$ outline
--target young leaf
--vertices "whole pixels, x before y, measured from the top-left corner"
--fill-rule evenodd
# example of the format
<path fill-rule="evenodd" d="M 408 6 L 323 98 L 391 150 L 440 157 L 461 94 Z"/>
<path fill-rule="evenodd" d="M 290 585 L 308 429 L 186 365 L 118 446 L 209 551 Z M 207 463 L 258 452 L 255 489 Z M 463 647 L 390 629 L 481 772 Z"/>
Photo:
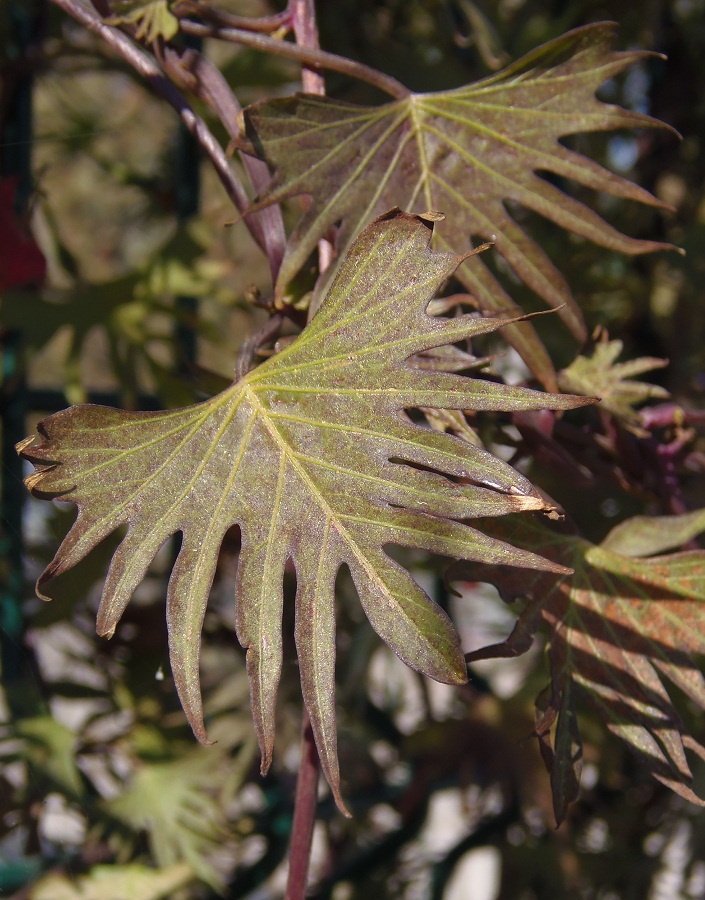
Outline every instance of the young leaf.
<path fill-rule="evenodd" d="M 169 9 L 169 0 L 113 0 L 112 7 L 114 14 L 107 21 L 113 25 L 127 24 L 136 26 L 135 36 L 139 40 L 144 39 L 152 44 L 160 38 L 167 41 L 172 39 L 179 31 L 179 20 Z"/>
<path fill-rule="evenodd" d="M 642 558 L 617 552 L 618 542 L 628 542 L 633 552 L 641 532 L 654 549 L 666 544 L 665 532 L 692 535 L 705 527 L 703 511 L 692 515 L 654 518 L 645 533 L 642 517 L 623 524 L 615 538 L 608 536 L 599 547 L 577 537 L 558 534 L 541 524 L 514 517 L 491 529 L 491 534 L 507 537 L 575 570 L 571 576 L 524 573 L 521 578 L 472 566 L 472 577 L 494 582 L 506 598 L 522 595 L 530 598 L 512 633 L 504 642 L 469 653 L 468 661 L 516 655 L 528 649 L 542 621 L 548 628 L 551 683 L 548 699 L 542 696 L 537 734 L 543 744 L 556 719 L 557 726 L 550 754 L 543 753 L 551 773 L 556 818 L 560 824 L 577 793 L 579 781 L 580 745 L 575 722 L 577 701 L 586 699 L 610 729 L 631 747 L 657 779 L 694 804 L 705 805 L 691 788 L 692 775 L 684 752 L 687 747 L 705 758 L 705 748 L 688 736 L 663 683 L 666 679 L 686 694 L 698 707 L 705 710 L 705 679 L 692 656 L 705 653 L 705 550 Z"/>
<path fill-rule="evenodd" d="M 116 797 L 101 802 L 102 809 L 113 822 L 119 822 L 135 833 L 146 832 L 152 854 L 158 866 L 164 869 L 184 861 L 203 880 L 217 889 L 223 889 L 222 879 L 208 859 L 208 854 L 216 848 L 224 833 L 224 825 L 217 800 L 212 796 L 214 772 L 219 764 L 202 747 L 176 760 L 156 761 L 140 761 L 128 787 Z"/>
<path fill-rule="evenodd" d="M 548 172 L 605 193 L 655 206 L 664 205 L 644 190 L 563 146 L 558 139 L 574 133 L 659 125 L 654 119 L 599 102 L 594 93 L 604 81 L 649 54 L 613 52 L 614 24 L 600 23 L 574 30 L 536 50 L 500 72 L 467 87 L 437 93 L 415 94 L 375 108 L 354 106 L 327 98 L 304 94 L 256 103 L 245 110 L 242 149 L 266 160 L 275 174 L 270 187 L 254 204 L 253 210 L 304 193 L 313 199 L 291 236 L 276 287 L 280 294 L 305 263 L 319 239 L 340 223 L 337 244 L 342 254 L 372 214 L 394 205 L 407 209 L 444 209 L 455 226 L 440 242 L 447 249 L 464 253 L 472 236 L 491 241 L 517 275 L 558 312 L 579 340 L 585 337 L 583 319 L 562 276 L 539 247 L 512 218 L 505 204 L 511 200 L 600 245 L 629 254 L 649 252 L 669 245 L 626 237 L 588 208 L 536 173 Z M 481 308 L 517 315 L 517 306 L 479 259 L 471 259 L 455 273 Z M 550 388 L 555 385 L 551 361 L 528 322 L 513 324 L 506 334 L 538 378 Z"/>
<path fill-rule="evenodd" d="M 570 365 L 559 373 L 558 380 L 560 389 L 587 396 L 599 396 L 602 407 L 612 414 L 637 436 L 647 436 L 648 432 L 642 427 L 634 406 L 653 398 L 669 398 L 668 392 L 662 387 L 644 382 L 630 380 L 635 376 L 668 365 L 668 360 L 651 357 L 642 357 L 620 363 L 616 362 L 623 350 L 623 343 L 619 340 L 610 341 L 602 340 L 597 343 L 591 356 L 577 356 Z"/>
<path fill-rule="evenodd" d="M 370 623 L 401 659 L 440 682 L 464 683 L 467 673 L 458 638 L 448 618 L 383 550 L 387 543 L 420 548 L 457 558 L 562 571 L 536 555 L 489 538 L 458 520 L 550 507 L 524 477 L 477 446 L 413 423 L 405 410 L 421 407 L 484 410 L 570 408 L 586 401 L 496 384 L 449 373 L 423 371 L 406 362 L 416 353 L 498 329 L 507 321 L 466 315 L 450 319 L 430 317 L 425 310 L 438 286 L 452 274 L 462 257 L 429 250 L 435 214 L 424 217 L 393 210 L 373 222 L 356 240 L 313 321 L 295 341 L 223 392 L 200 405 L 166 412 L 130 412 L 89 405 L 58 412 L 39 423 L 40 441 L 29 438 L 17 448 L 37 469 L 26 481 L 33 494 L 77 503 L 77 519 L 37 587 L 72 567 L 107 535 L 125 524 L 128 529 L 111 562 L 98 614 L 98 632 L 109 637 L 161 544 L 177 531 L 183 539 L 167 590 L 167 619 L 173 674 L 184 709 L 198 739 L 205 740 L 198 672 L 201 626 L 223 536 L 234 523 L 241 527 L 242 541 L 237 580 L 237 634 L 247 653 L 253 716 L 266 772 L 273 748 L 275 702 L 282 661 L 282 583 L 286 562 L 293 561 L 297 578 L 295 633 L 303 692 L 325 773 L 340 804 L 334 713 L 334 583 L 339 566 L 347 564 Z"/>

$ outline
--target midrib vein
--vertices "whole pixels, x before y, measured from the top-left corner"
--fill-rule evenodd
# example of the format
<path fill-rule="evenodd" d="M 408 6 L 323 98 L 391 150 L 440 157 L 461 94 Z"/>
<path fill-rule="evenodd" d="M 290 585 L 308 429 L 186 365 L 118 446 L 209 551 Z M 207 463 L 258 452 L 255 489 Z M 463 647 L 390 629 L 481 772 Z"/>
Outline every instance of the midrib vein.
<path fill-rule="evenodd" d="M 352 551 L 356 559 L 368 575 L 388 596 L 393 597 L 383 581 L 367 558 L 366 554 L 362 550 L 344 525 L 339 515 L 328 503 L 288 444 L 270 419 L 256 392 L 248 386 L 245 389 L 245 394 L 256 410 L 262 423 L 285 460 L 296 472 L 316 500 L 324 516 L 335 528 Z M 400 605 L 394 602 L 402 616 L 403 611 Z"/>

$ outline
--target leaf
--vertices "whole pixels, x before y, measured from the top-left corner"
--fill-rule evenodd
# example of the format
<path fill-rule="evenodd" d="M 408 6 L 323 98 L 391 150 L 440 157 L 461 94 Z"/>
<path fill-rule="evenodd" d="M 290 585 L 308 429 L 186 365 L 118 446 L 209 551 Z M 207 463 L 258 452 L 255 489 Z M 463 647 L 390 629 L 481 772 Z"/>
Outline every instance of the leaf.
<path fill-rule="evenodd" d="M 569 366 L 558 374 L 558 382 L 562 390 L 586 396 L 598 396 L 601 400 L 601 407 L 611 413 L 637 436 L 647 436 L 648 432 L 640 424 L 640 419 L 633 407 L 653 398 L 668 399 L 669 393 L 662 387 L 644 382 L 630 380 L 635 376 L 668 365 L 668 360 L 650 357 L 642 357 L 621 363 L 616 362 L 623 349 L 623 342 L 619 340 L 597 342 L 592 356 L 577 356 Z"/>
<path fill-rule="evenodd" d="M 343 254 L 370 216 L 394 205 L 407 209 L 443 209 L 453 223 L 453 231 L 445 233 L 440 246 L 463 253 L 475 237 L 492 242 L 516 275 L 558 312 L 564 322 L 581 341 L 586 337 L 582 316 L 563 277 L 507 210 L 508 200 L 540 214 L 568 230 L 608 248 L 630 254 L 653 251 L 669 245 L 629 238 L 537 173 L 544 171 L 601 192 L 655 206 L 664 205 L 644 190 L 560 144 L 559 138 L 575 133 L 660 125 L 649 117 L 600 102 L 594 96 L 599 85 L 649 53 L 613 51 L 614 24 L 600 23 L 580 28 L 546 44 L 500 72 L 471 85 L 439 93 L 416 94 L 376 107 L 354 106 L 324 97 L 303 94 L 255 103 L 244 110 L 242 149 L 265 159 L 275 174 L 270 187 L 253 205 L 253 210 L 303 193 L 313 199 L 292 233 L 278 279 L 277 291 L 280 296 L 316 247 L 317 241 L 336 227 L 339 253 Z M 517 315 L 517 306 L 481 261 L 475 258 L 464 263 L 456 274 L 482 309 Z M 514 323 L 505 333 L 538 378 L 548 387 L 556 385 L 551 361 L 529 322 Z"/>
<path fill-rule="evenodd" d="M 169 6 L 169 0 L 112 0 L 111 6 L 116 14 L 107 19 L 108 23 L 114 25 L 127 24 L 136 25 L 135 37 L 139 40 L 145 40 L 151 44 L 160 38 L 169 41 L 179 32 L 179 19 L 171 13 Z"/>
<path fill-rule="evenodd" d="M 190 870 L 212 886 L 222 888 L 221 878 L 207 859 L 206 852 L 216 850 L 224 832 L 224 825 L 219 805 L 212 795 L 218 762 L 201 747 L 193 753 L 183 755 L 175 761 L 140 762 L 129 787 L 118 796 L 101 804 L 113 821 L 119 821 L 134 831 L 146 831 L 155 862 L 165 870 L 181 862 L 188 863 Z"/>
<path fill-rule="evenodd" d="M 554 794 L 554 808 L 559 824 L 578 790 L 580 755 L 574 708 L 577 701 L 587 700 L 607 727 L 630 747 L 655 778 L 692 803 L 705 804 L 691 789 L 692 775 L 684 752 L 687 747 L 705 758 L 705 748 L 692 739 L 685 731 L 663 681 L 669 681 L 705 711 L 705 679 L 692 656 L 705 653 L 705 551 L 699 550 L 641 559 L 615 552 L 620 543 L 614 536 L 597 546 L 581 538 L 559 534 L 536 522 L 512 517 L 487 529 L 496 536 L 506 537 L 574 570 L 573 575 L 523 573 L 522 578 L 472 566 L 472 577 L 495 582 L 505 598 L 524 596 L 530 598 L 511 635 L 504 642 L 472 652 L 467 661 L 517 655 L 528 650 L 541 623 L 548 627 L 551 682 L 548 701 L 543 696 L 537 733 L 541 741 L 558 716 L 552 752 L 548 760 Z M 696 519 L 694 515 L 653 518 L 647 530 L 641 516 L 618 527 L 624 544 L 638 533 L 646 534 L 652 548 L 661 548 L 653 536 L 673 528 L 675 534 L 692 536 Z M 705 510 L 697 513 L 698 530 L 705 528 Z"/>
<path fill-rule="evenodd" d="M 69 334 L 68 348 L 63 363 L 64 390 L 68 398 L 76 402 L 85 398 L 81 364 L 88 338 L 96 328 L 105 329 L 107 339 L 113 351 L 111 358 L 116 378 L 124 385 L 133 384 L 135 376 L 135 360 L 144 365 L 162 388 L 167 386 L 161 367 L 152 349 L 156 343 L 165 344 L 166 340 L 155 315 L 169 308 L 165 298 L 183 293 L 192 296 L 202 296 L 214 290 L 212 281 L 193 275 L 202 254 L 202 248 L 185 229 L 180 229 L 135 272 L 101 283 L 79 281 L 71 288 L 28 299 L 22 291 L 7 292 L 2 299 L 2 319 L 4 327 L 21 330 L 31 348 L 42 347 L 64 328 Z M 191 277 L 185 285 L 180 267 L 191 264 Z"/>
<path fill-rule="evenodd" d="M 86 875 L 68 877 L 54 872 L 48 874 L 32 885 L 27 896 L 32 900 L 124 900 L 129 897 L 141 900 L 160 900 L 172 897 L 195 880 L 193 870 L 183 862 L 164 869 L 156 870 L 140 864 L 94 866 Z"/>
<path fill-rule="evenodd" d="M 26 482 L 33 494 L 77 503 L 77 520 L 38 583 L 39 593 L 48 580 L 68 570 L 117 527 L 128 526 L 108 573 L 98 615 L 98 632 L 109 636 L 159 548 L 172 533 L 182 532 L 182 545 L 168 585 L 167 618 L 172 668 L 179 696 L 196 735 L 206 741 L 199 685 L 199 655 L 201 626 L 223 536 L 236 523 L 243 532 L 237 579 L 237 635 L 247 652 L 253 715 L 265 772 L 272 758 L 276 693 L 282 664 L 282 581 L 287 561 L 292 560 L 297 578 L 295 633 L 303 692 L 324 771 L 341 807 L 334 716 L 334 583 L 341 564 L 348 567 L 371 625 L 401 659 L 422 673 L 443 682 L 464 683 L 467 673 L 457 634 L 448 618 L 383 550 L 387 543 L 420 548 L 444 555 L 499 564 L 556 568 L 535 555 L 487 537 L 458 520 L 550 507 L 524 477 L 477 446 L 413 423 L 405 411 L 415 407 L 485 410 L 574 407 L 586 401 L 495 384 L 450 373 L 426 372 L 406 363 L 415 353 L 496 330 L 507 321 L 466 315 L 450 319 L 430 317 L 424 310 L 440 284 L 453 273 L 461 257 L 429 250 L 434 219 L 393 210 L 372 223 L 355 242 L 313 321 L 294 342 L 224 391 L 203 404 L 167 412 L 129 412 L 88 405 L 59 412 L 39 423 L 40 442 L 28 437 L 17 450 L 37 468 Z"/>
<path fill-rule="evenodd" d="M 30 766 L 34 782 L 42 784 L 46 793 L 57 789 L 74 798 L 83 795 L 83 786 L 80 772 L 76 763 L 78 739 L 74 732 L 51 717 L 47 715 L 20 719 L 14 724 L 14 731 L 23 741 L 21 756 Z"/>
<path fill-rule="evenodd" d="M 643 557 L 673 549 L 690 541 L 705 530 L 705 508 L 688 513 L 674 516 L 657 517 L 637 516 L 623 522 L 614 527 L 601 543 L 601 548 L 630 557 Z"/>

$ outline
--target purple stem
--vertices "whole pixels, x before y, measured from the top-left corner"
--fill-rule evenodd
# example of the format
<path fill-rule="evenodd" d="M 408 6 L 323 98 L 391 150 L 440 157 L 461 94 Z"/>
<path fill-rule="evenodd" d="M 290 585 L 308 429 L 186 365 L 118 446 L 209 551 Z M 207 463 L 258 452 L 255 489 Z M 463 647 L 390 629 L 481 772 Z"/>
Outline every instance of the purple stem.
<path fill-rule="evenodd" d="M 188 19 L 180 19 L 180 27 L 183 32 L 207 38 L 213 38 L 229 41 L 274 55 L 293 59 L 316 70 L 328 69 L 370 83 L 396 99 L 406 99 L 412 93 L 401 82 L 371 67 L 339 55 L 318 49 L 303 46 L 261 34 L 246 31 L 241 29 L 225 28 L 198 23 Z"/>
<path fill-rule="evenodd" d="M 201 54 L 190 50 L 181 55 L 171 48 L 164 48 L 161 60 L 165 69 L 175 80 L 183 82 L 187 88 L 208 105 L 219 118 L 229 135 L 234 139 L 240 135 L 240 120 L 241 106 L 221 72 Z M 285 253 L 286 237 L 280 205 L 274 204 L 261 210 L 257 214 L 261 225 L 273 283 L 275 283 Z M 243 153 L 241 159 L 256 194 L 262 193 L 268 185 L 271 178 L 267 164 L 263 161 Z"/>
<path fill-rule="evenodd" d="M 232 170 L 224 151 L 201 117 L 194 113 L 181 93 L 167 78 L 151 57 L 132 43 L 130 39 L 115 28 L 104 23 L 96 13 L 74 0 L 52 0 L 53 3 L 81 24 L 104 40 L 115 52 L 147 81 L 156 93 L 162 96 L 175 109 L 186 128 L 196 139 L 211 162 L 230 199 L 241 213 L 245 213 L 249 204 L 249 199 L 242 185 Z M 267 243 L 260 219 L 254 216 L 244 218 L 245 223 L 257 244 L 267 253 Z"/>
<path fill-rule="evenodd" d="M 303 719 L 301 757 L 297 783 L 293 823 L 289 854 L 289 870 L 285 900 L 303 900 L 306 890 L 317 801 L 317 792 L 319 776 L 319 760 L 308 712 L 304 710 Z"/>

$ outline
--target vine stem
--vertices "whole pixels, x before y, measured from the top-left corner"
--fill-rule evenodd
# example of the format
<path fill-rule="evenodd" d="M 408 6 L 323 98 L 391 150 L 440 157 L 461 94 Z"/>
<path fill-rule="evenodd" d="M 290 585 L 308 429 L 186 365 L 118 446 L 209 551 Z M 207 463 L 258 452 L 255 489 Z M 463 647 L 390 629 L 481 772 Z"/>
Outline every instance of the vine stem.
<path fill-rule="evenodd" d="M 51 0 L 52 3 L 105 41 L 117 55 L 125 61 L 147 81 L 156 93 L 163 97 L 176 111 L 186 128 L 196 139 L 211 162 L 226 192 L 240 213 L 245 213 L 249 205 L 249 199 L 244 188 L 231 168 L 226 154 L 202 118 L 193 111 L 182 94 L 170 81 L 152 58 L 139 48 L 123 33 L 102 21 L 98 14 L 75 0 Z M 256 216 L 246 216 L 243 220 L 259 247 L 267 253 L 267 241 L 260 222 Z"/>
<path fill-rule="evenodd" d="M 225 11 L 212 9 L 200 0 L 181 0 L 172 11 L 177 16 L 190 14 L 205 18 L 220 26 L 238 28 L 249 31 L 258 32 L 270 32 L 286 30 L 290 24 L 291 16 L 289 6 L 282 12 L 267 16 L 257 17 L 242 16 L 234 15 Z"/>
<path fill-rule="evenodd" d="M 252 367 L 255 355 L 258 349 L 278 334 L 284 319 L 283 313 L 274 313 L 264 325 L 245 340 L 242 345 L 237 358 L 235 369 L 235 377 L 238 381 L 245 376 Z"/>
<path fill-rule="evenodd" d="M 320 768 L 318 755 L 308 712 L 304 709 L 302 729 L 302 742 L 300 763 L 297 781 L 291 839 L 289 853 L 289 870 L 285 900 L 303 900 L 307 884 L 317 801 L 317 792 Z"/>
<path fill-rule="evenodd" d="M 289 7 L 291 11 L 291 22 L 297 46 L 315 50 L 320 50 L 318 31 L 313 0 L 290 0 Z M 316 68 L 303 64 L 301 73 L 302 85 L 304 92 L 324 96 L 326 91 L 324 77 Z M 332 244 L 324 238 L 318 241 L 319 271 L 322 275 L 332 262 L 334 253 Z"/>
<path fill-rule="evenodd" d="M 369 83 L 396 99 L 406 99 L 412 92 L 399 81 L 371 67 L 342 56 L 315 48 L 303 46 L 266 35 L 239 29 L 204 24 L 181 18 L 180 27 L 183 32 L 205 38 L 213 38 L 232 42 L 274 55 L 297 60 L 303 65 L 315 70 L 332 70 Z"/>

